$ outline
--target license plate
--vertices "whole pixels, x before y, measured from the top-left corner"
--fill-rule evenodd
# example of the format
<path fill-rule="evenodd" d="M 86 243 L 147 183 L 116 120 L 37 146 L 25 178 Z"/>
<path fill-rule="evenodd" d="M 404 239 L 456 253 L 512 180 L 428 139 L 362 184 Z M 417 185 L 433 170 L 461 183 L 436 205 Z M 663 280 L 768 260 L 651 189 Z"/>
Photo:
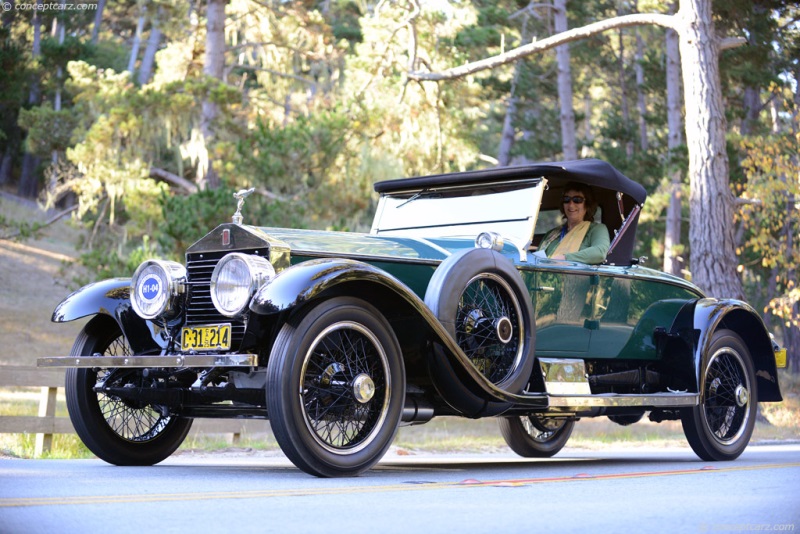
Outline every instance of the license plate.
<path fill-rule="evenodd" d="M 776 367 L 781 368 L 785 368 L 787 364 L 787 349 L 783 348 L 775 352 Z"/>
<path fill-rule="evenodd" d="M 196 350 L 229 350 L 231 346 L 231 324 L 217 324 L 192 327 L 185 327 L 182 329 L 181 346 L 183 351 Z"/>

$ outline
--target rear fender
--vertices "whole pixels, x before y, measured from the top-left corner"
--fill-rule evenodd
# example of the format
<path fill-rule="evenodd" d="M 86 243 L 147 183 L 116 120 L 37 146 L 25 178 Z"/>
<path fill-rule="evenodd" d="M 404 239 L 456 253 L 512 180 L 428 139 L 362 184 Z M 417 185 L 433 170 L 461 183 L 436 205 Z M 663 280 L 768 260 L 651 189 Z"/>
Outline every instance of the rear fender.
<path fill-rule="evenodd" d="M 114 278 L 93 283 L 83 287 L 69 295 L 55 308 L 51 321 L 56 322 L 67 322 L 94 315 L 105 315 L 111 317 L 118 323 L 135 355 L 166 349 L 168 345 L 167 335 L 163 328 L 136 315 L 131 306 L 130 299 L 130 278 Z"/>
<path fill-rule="evenodd" d="M 701 384 L 704 365 L 713 334 L 717 329 L 724 328 L 734 331 L 743 339 L 752 357 L 757 380 L 758 402 L 780 402 L 782 398 L 779 386 L 773 346 L 766 328 L 761 318 L 751 306 L 744 302 L 733 299 L 719 299 L 705 298 L 697 300 L 694 310 L 694 327 L 697 333 L 697 341 L 694 352 L 697 385 Z"/>

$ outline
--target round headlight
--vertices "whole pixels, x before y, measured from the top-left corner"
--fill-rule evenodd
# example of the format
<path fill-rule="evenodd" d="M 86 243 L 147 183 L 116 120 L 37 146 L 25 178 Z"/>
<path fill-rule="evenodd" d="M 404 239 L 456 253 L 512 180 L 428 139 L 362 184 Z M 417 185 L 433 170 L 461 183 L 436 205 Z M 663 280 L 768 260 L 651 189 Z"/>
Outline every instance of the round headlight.
<path fill-rule="evenodd" d="M 145 319 L 153 319 L 163 316 L 169 316 L 175 308 L 175 297 L 184 291 L 186 279 L 186 270 L 184 266 L 178 263 L 170 261 L 149 260 L 142 263 L 134 273 L 131 283 L 131 301 L 134 311 L 141 317 Z"/>
<path fill-rule="evenodd" d="M 216 266 L 211 276 L 211 298 L 217 310 L 222 314 L 229 317 L 234 317 L 245 311 L 255 291 L 275 275 L 275 270 L 268 260 L 258 256 L 239 253 L 233 253 L 225 256 Z"/>
<path fill-rule="evenodd" d="M 477 248 L 491 249 L 497 251 L 502 251 L 504 244 L 503 238 L 499 234 L 492 232 L 482 232 L 476 237 L 475 244 Z"/>

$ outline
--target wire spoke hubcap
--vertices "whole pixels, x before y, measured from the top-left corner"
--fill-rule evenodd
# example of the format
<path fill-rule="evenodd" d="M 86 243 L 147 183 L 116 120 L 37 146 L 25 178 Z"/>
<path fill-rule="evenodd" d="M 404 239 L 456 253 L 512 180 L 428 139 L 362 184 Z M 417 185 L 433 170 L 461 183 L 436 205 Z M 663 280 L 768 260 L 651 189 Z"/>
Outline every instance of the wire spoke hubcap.
<path fill-rule="evenodd" d="M 704 422 L 714 439 L 722 445 L 729 445 L 737 441 L 745 431 L 752 407 L 750 400 L 750 385 L 741 354 L 728 346 L 719 350 L 710 358 L 706 368 L 704 409 L 702 411 Z"/>
<path fill-rule="evenodd" d="M 499 383 L 513 374 L 522 361 L 524 334 L 525 330 L 520 307 L 511 288 L 503 278 L 491 273 L 483 273 L 469 280 L 461 295 L 455 319 L 455 327 L 456 341 L 473 364 L 492 382 Z"/>
<path fill-rule="evenodd" d="M 388 358 L 381 343 L 371 331 L 357 322 L 344 321 L 332 325 L 322 331 L 312 343 L 305 357 L 301 374 L 300 400 L 306 426 L 314 440 L 327 451 L 336 454 L 351 454 L 365 448 L 374 440 L 387 416 L 391 387 Z"/>

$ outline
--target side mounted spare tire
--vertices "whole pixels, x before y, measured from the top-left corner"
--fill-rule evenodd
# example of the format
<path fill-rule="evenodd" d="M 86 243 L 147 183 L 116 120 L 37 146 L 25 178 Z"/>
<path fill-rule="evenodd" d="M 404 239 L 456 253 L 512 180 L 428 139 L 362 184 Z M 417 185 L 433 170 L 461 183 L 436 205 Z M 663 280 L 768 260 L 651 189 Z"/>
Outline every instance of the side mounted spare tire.
<path fill-rule="evenodd" d="M 520 393 L 529 382 L 534 363 L 535 327 L 533 309 L 529 293 L 516 267 L 505 257 L 493 250 L 476 248 L 462 251 L 449 257 L 437 268 L 427 288 L 425 302 L 475 367 L 491 382 L 499 388 L 512 393 Z M 497 415 L 511 407 L 508 403 L 484 400 L 482 395 L 465 385 L 459 377 L 459 370 L 454 368 L 443 347 L 435 343 L 430 369 L 436 386 L 440 393 L 451 406 L 468 417 Z"/>

